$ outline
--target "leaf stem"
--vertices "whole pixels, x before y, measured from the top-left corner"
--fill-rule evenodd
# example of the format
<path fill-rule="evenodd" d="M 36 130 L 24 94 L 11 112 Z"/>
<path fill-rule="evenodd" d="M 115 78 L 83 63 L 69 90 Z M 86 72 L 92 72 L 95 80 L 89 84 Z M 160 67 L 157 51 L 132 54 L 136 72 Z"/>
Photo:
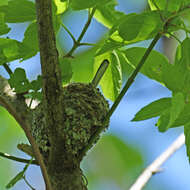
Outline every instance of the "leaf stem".
<path fill-rule="evenodd" d="M 89 11 L 88 18 L 88 19 L 82 31 L 77 40 L 77 42 L 76 40 L 72 48 L 71 49 L 64 57 L 72 57 L 73 52 L 81 45 L 81 41 L 85 34 L 91 22 L 96 10 L 96 7 L 94 7 L 91 12 L 91 14 Z M 85 43 L 82 43 L 82 45 L 83 44 Z"/>
<path fill-rule="evenodd" d="M 11 160 L 23 163 L 30 163 L 30 160 L 17 157 L 9 155 L 10 154 L 0 152 L 0 156 Z M 36 160 L 32 160 L 31 164 L 35 165 L 39 165 Z"/>

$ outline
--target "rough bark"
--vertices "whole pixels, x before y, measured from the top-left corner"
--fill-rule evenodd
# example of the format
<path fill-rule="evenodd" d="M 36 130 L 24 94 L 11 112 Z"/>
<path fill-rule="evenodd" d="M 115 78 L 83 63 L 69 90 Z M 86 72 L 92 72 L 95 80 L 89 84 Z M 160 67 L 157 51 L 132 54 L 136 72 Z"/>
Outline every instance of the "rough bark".
<path fill-rule="evenodd" d="M 43 152 L 44 158 L 46 164 L 53 189 L 54 190 L 82 190 L 86 189 L 82 176 L 80 168 L 80 161 L 75 159 L 70 159 L 65 151 L 63 134 L 59 133 L 58 129 L 62 128 L 64 120 L 63 115 L 63 98 L 62 94 L 61 73 L 59 66 L 58 52 L 56 48 L 56 43 L 55 36 L 53 28 L 52 15 L 52 0 L 36 0 L 37 17 L 38 27 L 39 46 L 40 52 L 41 63 L 43 83 L 42 90 L 43 88 L 43 97 L 42 106 L 43 112 L 45 119 L 45 127 L 47 131 L 49 138 L 49 142 L 48 144 L 50 148 L 48 154 Z M 66 159 L 68 161 L 66 164 Z"/>

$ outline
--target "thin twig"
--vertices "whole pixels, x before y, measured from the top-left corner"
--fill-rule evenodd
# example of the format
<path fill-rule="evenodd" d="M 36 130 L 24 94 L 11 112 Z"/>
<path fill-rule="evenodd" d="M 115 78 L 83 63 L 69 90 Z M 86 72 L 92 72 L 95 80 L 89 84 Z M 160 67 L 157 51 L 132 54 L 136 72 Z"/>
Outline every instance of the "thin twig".
<path fill-rule="evenodd" d="M 73 46 L 69 52 L 65 55 L 63 56 L 66 57 L 72 57 L 73 52 L 82 44 L 80 43 L 86 32 L 91 22 L 96 10 L 96 7 L 94 7 L 91 12 L 91 14 L 89 11 L 88 19 L 82 31 L 77 40 L 73 45 Z"/>
<path fill-rule="evenodd" d="M 160 168 L 163 164 L 165 162 L 179 149 L 183 146 L 185 142 L 185 138 L 184 134 L 181 134 L 162 154 L 145 169 L 143 173 L 139 176 L 135 182 L 130 188 L 129 190 L 141 190 L 147 183 L 152 176 L 154 174 L 159 172 L 160 170 Z"/>
<path fill-rule="evenodd" d="M 17 157 L 13 156 L 10 155 L 6 153 L 0 152 L 0 156 L 11 160 L 23 163 L 30 163 L 30 162 L 30 160 Z M 35 165 L 39 165 L 36 160 L 33 160 L 31 163 L 31 164 Z"/>
<path fill-rule="evenodd" d="M 9 66 L 5 63 L 4 62 L 3 66 L 9 75 L 9 76 L 13 73 Z"/>
<path fill-rule="evenodd" d="M 90 43 L 80 43 L 77 45 L 82 46 L 96 46 L 96 44 Z"/>
<path fill-rule="evenodd" d="M 74 44 L 75 44 L 77 40 L 75 38 L 68 28 L 62 23 L 61 24 L 64 29 L 65 29 L 72 39 Z"/>
<path fill-rule="evenodd" d="M 24 174 L 23 179 L 27 185 L 28 185 L 31 190 L 35 190 L 35 188 L 33 188 L 27 180 L 25 175 Z"/>
<path fill-rule="evenodd" d="M 144 64 L 147 58 L 151 52 L 158 40 L 161 38 L 162 34 L 159 32 L 152 41 L 148 48 L 147 49 L 145 53 L 141 59 L 135 70 L 134 70 L 132 74 L 127 81 L 124 87 L 120 93 L 112 106 L 107 114 L 105 119 L 104 119 L 102 127 L 99 127 L 97 131 L 93 134 L 89 140 L 88 144 L 81 152 L 81 157 L 83 157 L 92 145 L 99 135 L 105 128 L 108 124 L 107 124 L 110 118 L 118 106 L 124 95 L 125 95 L 129 88 L 132 84 L 137 75 Z"/>

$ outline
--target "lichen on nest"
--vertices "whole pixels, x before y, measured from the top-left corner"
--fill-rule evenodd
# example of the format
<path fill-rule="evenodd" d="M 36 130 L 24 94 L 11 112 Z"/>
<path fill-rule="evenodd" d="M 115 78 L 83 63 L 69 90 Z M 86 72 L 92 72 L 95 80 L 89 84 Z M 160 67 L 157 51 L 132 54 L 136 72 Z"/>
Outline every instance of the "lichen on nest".
<path fill-rule="evenodd" d="M 103 121 L 109 109 L 108 103 L 103 96 L 99 91 L 99 89 L 95 88 L 90 84 L 78 83 L 71 83 L 63 88 L 63 103 L 64 111 L 63 115 L 64 121 L 62 127 L 56 129 L 57 132 L 62 136 L 66 153 L 77 157 L 81 150 L 87 145 L 90 138 L 94 133 L 97 129 L 103 125 Z M 47 152 L 49 148 L 49 139 L 48 141 L 49 136 L 46 129 L 44 116 L 41 109 L 41 104 L 34 110 L 33 118 L 32 133 L 36 140 L 40 148 L 43 152 Z"/>

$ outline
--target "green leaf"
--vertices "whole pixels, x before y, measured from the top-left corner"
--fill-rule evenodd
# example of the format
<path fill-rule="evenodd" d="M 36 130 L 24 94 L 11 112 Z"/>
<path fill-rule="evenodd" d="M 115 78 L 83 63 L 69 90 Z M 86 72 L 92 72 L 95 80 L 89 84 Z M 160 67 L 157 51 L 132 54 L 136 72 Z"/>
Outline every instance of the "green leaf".
<path fill-rule="evenodd" d="M 31 89 L 35 91 L 37 91 L 41 89 L 42 87 L 42 76 L 40 75 L 38 75 L 37 79 L 32 81 L 31 84 Z"/>
<path fill-rule="evenodd" d="M 181 7 L 183 6 L 186 1 L 187 0 L 168 0 L 170 1 L 166 0 L 148 0 L 149 5 L 152 11 L 153 10 L 157 10 L 157 6 L 160 10 L 166 10 L 172 12 L 177 12 L 180 8 Z"/>
<path fill-rule="evenodd" d="M 33 99 L 37 100 L 42 101 L 42 92 L 40 91 L 33 91 L 29 93 L 24 95 L 25 98 L 29 98 L 35 100 Z"/>
<path fill-rule="evenodd" d="M 96 20 L 108 28 L 111 28 L 121 17 L 125 15 L 125 14 L 116 10 L 115 11 L 115 6 L 118 4 L 117 1 L 113 0 L 111 1 L 107 4 L 106 4 L 103 6 L 99 6 L 96 11 L 94 17 Z"/>
<path fill-rule="evenodd" d="M 167 109 L 164 111 L 163 112 L 158 120 L 157 124 L 156 124 L 158 127 L 160 132 L 164 132 L 170 128 L 173 127 L 180 126 L 186 123 L 185 121 L 181 121 L 182 118 L 185 119 L 187 115 L 185 114 L 184 116 L 184 110 L 186 109 L 187 112 L 187 108 L 185 108 L 185 105 L 184 98 L 183 94 L 179 92 L 179 93 L 174 94 L 171 101 L 171 107 L 168 109 Z"/>
<path fill-rule="evenodd" d="M 133 13 L 125 16 L 119 24 L 118 29 L 119 35 L 125 40 L 129 42 L 136 42 L 146 40 L 154 37 L 162 28 L 162 22 L 159 13 L 156 11 L 148 11 L 150 12 L 146 12 L 139 14 L 135 14 Z"/>
<path fill-rule="evenodd" d="M 189 123 L 185 125 L 184 128 L 185 141 L 186 147 L 187 155 L 189 159 L 190 162 L 190 123 Z"/>
<path fill-rule="evenodd" d="M 104 44 L 97 50 L 96 56 L 103 54 L 109 51 L 111 51 L 124 46 L 126 44 L 112 40 L 109 40 L 109 39 L 104 42 L 106 43 L 102 43 Z"/>
<path fill-rule="evenodd" d="M 0 6 L 0 12 L 3 12 L 5 15 L 5 22 L 12 23 L 17 23 L 21 22 L 32 21 L 36 19 L 36 13 L 35 4 L 33 2 L 26 0 L 12 0 L 8 1 L 8 6 Z"/>
<path fill-rule="evenodd" d="M 80 82 L 87 83 L 91 82 L 91 81 L 93 77 L 93 71 L 94 57 L 96 49 L 94 48 L 90 48 L 92 49 L 87 50 L 75 57 L 75 59 L 70 59 L 72 67 L 72 68 L 73 73 L 71 82 Z"/>
<path fill-rule="evenodd" d="M 167 67 L 166 66 L 164 70 L 163 71 L 163 81 L 167 88 L 174 92 L 177 92 L 182 91 L 184 84 L 186 76 L 186 73 L 184 68 L 180 65 L 171 65 Z"/>
<path fill-rule="evenodd" d="M 61 71 L 62 71 L 61 75 L 62 73 L 62 80 L 63 84 L 65 84 L 69 83 L 71 79 L 73 74 L 72 69 L 71 62 L 69 58 L 62 58 L 59 60 Z"/>
<path fill-rule="evenodd" d="M 168 128 L 172 126 L 172 125 L 176 120 L 179 116 L 182 111 L 183 111 L 185 104 L 184 95 L 181 93 L 179 92 L 175 94 L 174 95 L 172 98 L 172 104 L 170 112 L 170 118 L 169 123 L 167 127 Z"/>
<path fill-rule="evenodd" d="M 161 115 L 163 112 L 164 111 L 171 107 L 171 98 L 162 98 L 160 99 L 155 101 L 149 104 L 144 107 L 138 112 L 137 112 L 135 116 L 132 120 L 133 121 L 139 121 L 148 119 Z"/>
<path fill-rule="evenodd" d="M 4 13 L 1 13 L 0 11 L 0 35 L 2 35 L 6 34 L 11 30 L 5 22 L 4 19 Z"/>
<path fill-rule="evenodd" d="M 171 127 L 185 126 L 184 125 L 190 122 L 190 103 L 186 103 L 183 110 L 179 115 L 178 117 L 175 121 Z"/>
<path fill-rule="evenodd" d="M 24 173 L 25 171 L 24 170 L 20 172 L 6 185 L 7 190 L 8 189 L 9 189 L 13 187 L 17 182 L 23 179 Z"/>
<path fill-rule="evenodd" d="M 29 24 L 29 25 L 26 30 L 24 34 L 24 38 L 22 42 L 22 45 L 20 50 L 22 59 L 22 61 L 34 56 L 38 53 L 39 49 L 38 44 L 37 25 L 35 21 L 34 23 Z"/>
<path fill-rule="evenodd" d="M 30 88 L 30 84 L 27 78 L 26 77 L 25 70 L 20 68 L 19 68 L 15 69 L 15 70 L 13 74 L 12 73 L 9 80 L 8 81 L 11 87 L 12 88 L 13 88 L 16 93 L 20 93 L 27 92 Z"/>
<path fill-rule="evenodd" d="M 189 53 L 190 43 L 190 39 L 188 38 L 187 37 L 177 49 L 175 59 L 175 64 L 173 65 L 171 64 L 163 70 L 163 81 L 164 83 L 171 91 L 176 92 L 182 92 L 186 94 L 189 94 L 190 84 L 190 57 Z"/>
<path fill-rule="evenodd" d="M 168 128 L 167 127 L 169 122 L 170 114 L 170 109 L 166 110 L 164 111 L 166 112 L 163 112 L 158 120 L 157 124 L 156 125 L 158 128 L 160 132 L 165 132 Z"/>
<path fill-rule="evenodd" d="M 20 49 L 21 43 L 15 40 L 6 38 L 0 38 L 0 65 L 5 63 L 10 62 L 16 59 L 19 59 L 20 57 Z"/>
<path fill-rule="evenodd" d="M 67 8 L 67 2 L 64 2 L 67 0 L 62 1 L 64 0 L 54 0 L 55 4 L 57 7 L 56 15 L 57 14 L 61 14 L 65 12 Z"/>
<path fill-rule="evenodd" d="M 104 4 L 104 6 L 107 2 L 108 4 L 110 0 L 89 0 L 91 1 L 87 0 L 72 0 L 70 1 L 71 7 L 72 9 L 76 10 L 80 10 L 94 7 L 100 5 Z"/>
<path fill-rule="evenodd" d="M 159 82 L 163 82 L 163 72 L 164 72 L 166 68 L 171 67 L 171 64 L 169 64 L 168 59 L 162 54 L 154 50 L 153 49 L 145 62 L 145 63 L 140 71 L 142 73 L 148 77 L 155 80 Z M 126 55 L 126 60 L 127 60 L 126 64 L 128 64 L 132 66 L 132 67 L 136 67 L 147 49 L 148 48 L 136 47 L 132 47 L 134 48 L 130 48 L 122 52 Z M 176 75 L 172 75 L 174 76 Z M 171 77 L 173 78 L 175 77 Z"/>
<path fill-rule="evenodd" d="M 148 3 L 152 11 L 153 10 L 157 10 L 157 6 L 160 10 L 164 10 L 166 6 L 166 0 L 148 0 Z M 156 3 L 156 7 L 155 5 Z"/>
<path fill-rule="evenodd" d="M 134 67 L 128 64 L 126 64 L 128 61 L 124 53 L 122 52 L 124 51 L 116 50 L 116 52 L 120 61 L 120 62 L 122 69 L 122 76 L 124 76 L 128 78 L 134 70 Z"/>
<path fill-rule="evenodd" d="M 108 59 L 110 63 L 105 73 L 100 82 L 100 85 L 102 89 L 104 96 L 109 99 L 113 101 L 116 99 L 120 91 L 122 82 L 122 75 L 120 62 L 116 52 L 112 52 L 114 53 L 109 53 L 103 54 L 99 56 L 95 57 L 94 69 L 94 73 L 96 73 L 97 70 L 104 59 Z"/>
<path fill-rule="evenodd" d="M 3 6 L 8 5 L 8 0 L 2 0 L 4 1 L 0 1 L 0 6 Z"/>

